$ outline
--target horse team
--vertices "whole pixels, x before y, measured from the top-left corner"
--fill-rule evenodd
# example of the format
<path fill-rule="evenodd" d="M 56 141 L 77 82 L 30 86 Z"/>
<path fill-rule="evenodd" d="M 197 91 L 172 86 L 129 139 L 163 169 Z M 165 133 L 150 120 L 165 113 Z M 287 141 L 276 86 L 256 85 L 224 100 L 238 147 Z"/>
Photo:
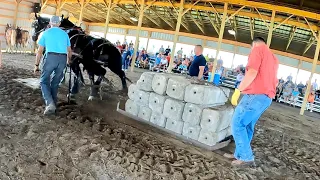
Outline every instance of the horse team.
<path fill-rule="evenodd" d="M 29 36 L 29 32 L 26 30 L 24 30 L 19 27 L 15 28 L 8 24 L 7 25 L 5 29 L 5 38 L 7 46 L 6 52 L 10 53 L 17 52 L 20 50 L 20 52 L 26 52 L 26 49 L 28 44 Z"/>
<path fill-rule="evenodd" d="M 81 63 L 83 67 L 83 71 L 85 71 L 88 73 L 90 82 L 90 90 L 89 101 L 100 95 L 100 86 L 101 82 L 105 79 L 106 71 L 105 67 L 107 67 L 121 79 L 123 89 L 127 90 L 127 85 L 126 80 L 130 81 L 126 76 L 122 68 L 122 60 L 121 55 L 118 49 L 111 42 L 104 38 L 96 38 L 86 34 L 81 28 L 74 25 L 69 19 L 62 16 L 61 21 L 60 28 L 64 29 L 67 32 L 70 39 L 72 51 L 73 51 L 72 61 L 74 61 L 69 65 L 75 75 L 72 87 L 68 95 L 74 97 L 76 93 L 78 93 L 80 84 L 84 84 L 84 80 L 82 75 L 82 71 L 80 67 Z M 42 32 L 49 28 L 49 19 L 39 16 L 35 14 L 36 21 L 33 22 L 32 26 L 34 29 L 34 33 L 32 36 L 32 41 L 37 41 Z M 95 80 L 95 75 L 97 77 Z"/>

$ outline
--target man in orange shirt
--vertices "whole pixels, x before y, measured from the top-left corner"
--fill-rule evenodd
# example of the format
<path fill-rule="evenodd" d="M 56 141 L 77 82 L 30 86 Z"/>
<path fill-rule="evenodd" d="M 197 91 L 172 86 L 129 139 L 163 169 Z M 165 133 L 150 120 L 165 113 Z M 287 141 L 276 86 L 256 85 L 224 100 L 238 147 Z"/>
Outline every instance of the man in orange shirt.
<path fill-rule="evenodd" d="M 236 108 L 233 116 L 231 125 L 233 138 L 234 138 L 236 146 L 235 152 L 233 155 L 229 154 L 225 154 L 224 157 L 235 159 L 232 163 L 233 166 L 241 167 L 254 166 L 254 156 L 250 145 L 253 137 L 254 129 L 256 123 L 265 110 L 272 104 L 272 98 L 274 98 L 276 93 L 276 87 L 278 83 L 277 75 L 279 63 L 278 60 L 266 44 L 264 38 L 258 37 L 253 39 L 251 51 L 248 60 L 245 76 L 240 84 L 238 89 L 235 89 L 235 92 L 232 98 L 232 104 L 237 106 L 237 101 L 241 91 L 244 95 L 239 104 Z"/>

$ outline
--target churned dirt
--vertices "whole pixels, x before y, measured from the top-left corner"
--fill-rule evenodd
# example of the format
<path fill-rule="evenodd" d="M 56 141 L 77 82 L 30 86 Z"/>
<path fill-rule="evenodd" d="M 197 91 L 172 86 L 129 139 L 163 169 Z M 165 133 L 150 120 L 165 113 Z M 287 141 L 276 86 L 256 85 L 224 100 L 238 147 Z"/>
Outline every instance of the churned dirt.
<path fill-rule="evenodd" d="M 256 131 L 252 146 L 255 153 L 257 168 L 235 169 L 230 166 L 230 161 L 223 158 L 221 153 L 233 151 L 234 147 L 233 143 L 221 150 L 210 152 L 184 143 L 167 134 L 147 125 L 141 124 L 118 113 L 116 107 L 118 101 L 127 99 L 126 93 L 121 91 L 120 79 L 112 73 L 108 73 L 109 85 L 103 85 L 103 100 L 87 101 L 88 93 L 88 87 L 83 87 L 77 99 L 76 104 L 68 105 L 66 101 L 67 86 L 61 86 L 59 107 L 57 116 L 46 117 L 42 115 L 44 106 L 40 90 L 34 90 L 11 80 L 15 78 L 35 77 L 32 72 L 35 57 L 30 55 L 14 55 L 4 54 L 3 67 L 0 71 L 0 180 L 19 179 L 31 180 L 36 179 L 47 180 L 66 179 L 89 180 L 93 179 L 106 180 L 112 179 L 123 180 L 139 179 L 143 180 L 166 179 L 212 180 L 217 179 L 293 179 L 320 179 L 320 114 L 307 112 L 305 116 L 299 116 L 299 109 L 275 103 L 264 113 L 256 127 Z M 142 71 L 128 73 L 128 77 L 134 81 L 138 79 Z"/>

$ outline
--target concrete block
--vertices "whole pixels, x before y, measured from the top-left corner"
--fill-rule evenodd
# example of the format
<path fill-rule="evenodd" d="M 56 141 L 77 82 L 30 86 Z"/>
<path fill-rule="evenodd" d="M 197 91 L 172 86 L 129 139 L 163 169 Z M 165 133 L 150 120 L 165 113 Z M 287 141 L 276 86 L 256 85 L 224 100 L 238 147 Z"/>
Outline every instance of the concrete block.
<path fill-rule="evenodd" d="M 190 80 L 184 79 L 186 78 L 178 77 L 172 77 L 174 78 L 170 78 L 168 81 L 166 93 L 169 97 L 180 100 L 184 100 L 185 92 L 186 87 L 191 84 Z"/>
<path fill-rule="evenodd" d="M 135 84 L 131 84 L 128 89 L 128 96 L 131 100 L 135 100 L 136 95 L 137 91 L 138 90 L 136 85 Z"/>
<path fill-rule="evenodd" d="M 149 121 L 151 116 L 152 111 L 149 107 L 145 106 L 140 106 L 139 109 L 138 117 L 146 121 Z"/>
<path fill-rule="evenodd" d="M 199 125 L 200 123 L 202 112 L 203 108 L 197 105 L 190 103 L 186 103 L 184 107 L 183 115 L 182 116 L 182 120 L 185 122 L 189 123 L 191 125 Z"/>
<path fill-rule="evenodd" d="M 142 74 L 137 82 L 137 88 L 141 90 L 148 91 L 153 91 L 152 88 L 152 84 L 153 78 L 156 73 L 150 72 L 146 72 Z"/>
<path fill-rule="evenodd" d="M 223 105 L 228 99 L 229 98 L 230 90 L 226 88 L 213 86 L 211 85 L 203 85 L 191 84 L 186 87 L 184 98 L 184 100 L 187 102 L 204 105 L 210 105 L 214 106 L 219 105 Z"/>
<path fill-rule="evenodd" d="M 152 83 L 152 90 L 156 93 L 161 95 L 165 95 L 166 93 L 167 86 L 170 75 L 166 74 L 155 74 Z"/>
<path fill-rule="evenodd" d="M 217 131 L 220 131 L 227 128 L 228 127 L 230 127 L 232 120 L 234 112 L 234 108 L 230 105 L 231 106 L 227 106 L 223 111 L 221 121 L 219 126 L 218 127 Z"/>
<path fill-rule="evenodd" d="M 163 111 L 164 104 L 166 99 L 167 99 L 167 97 L 154 93 L 150 93 L 149 102 L 149 108 L 153 109 L 151 110 L 159 113 L 162 113 Z"/>
<path fill-rule="evenodd" d="M 199 137 L 198 141 L 209 146 L 213 146 L 214 145 L 225 138 L 227 133 L 227 131 L 226 129 L 222 131 L 218 132 L 215 132 L 209 131 L 205 129 L 201 129 L 199 136 Z"/>
<path fill-rule="evenodd" d="M 166 122 L 166 124 L 165 128 L 178 134 L 182 134 L 183 128 L 183 123 L 184 125 L 183 121 L 175 120 L 170 119 L 168 118 Z"/>
<path fill-rule="evenodd" d="M 156 112 L 152 112 L 150 120 L 150 122 L 161 127 L 165 127 L 167 119 L 164 115 Z"/>
<path fill-rule="evenodd" d="M 200 124 L 201 128 L 215 132 L 221 131 L 221 130 L 226 128 L 231 125 L 230 124 L 233 113 L 233 109 L 232 106 L 227 105 L 221 106 L 220 106 L 212 108 L 208 108 L 203 110 Z"/>
<path fill-rule="evenodd" d="M 185 136 L 192 139 L 197 140 L 198 140 L 201 129 L 201 128 L 198 124 L 197 126 L 191 125 L 190 124 L 185 122 L 183 128 L 183 136 Z"/>
<path fill-rule="evenodd" d="M 164 116 L 171 119 L 175 120 L 179 120 L 179 122 L 182 118 L 182 115 L 184 107 L 184 103 L 180 101 L 169 98 L 165 100 L 163 112 Z"/>
<path fill-rule="evenodd" d="M 133 101 L 129 99 L 128 99 L 125 104 L 125 111 L 135 116 L 138 116 L 139 110 L 139 105 L 137 104 Z"/>
<path fill-rule="evenodd" d="M 135 98 L 135 102 L 141 105 L 143 105 L 148 106 L 149 102 L 150 92 L 148 92 L 141 90 L 137 89 L 135 95 L 134 100 Z"/>

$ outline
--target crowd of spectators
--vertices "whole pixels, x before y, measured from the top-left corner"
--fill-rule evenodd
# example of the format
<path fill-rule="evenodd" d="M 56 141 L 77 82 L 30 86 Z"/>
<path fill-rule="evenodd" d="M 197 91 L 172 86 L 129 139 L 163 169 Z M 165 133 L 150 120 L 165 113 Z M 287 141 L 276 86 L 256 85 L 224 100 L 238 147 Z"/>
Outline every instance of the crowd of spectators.
<path fill-rule="evenodd" d="M 290 74 L 285 81 L 282 77 L 279 81 L 277 88 L 276 97 L 276 101 L 280 102 L 281 98 L 283 99 L 284 103 L 286 103 L 293 106 L 296 106 L 298 100 L 300 95 L 302 97 L 306 94 L 304 93 L 308 93 L 307 100 L 308 101 L 307 110 L 310 110 L 311 113 L 315 102 L 320 100 L 320 91 L 318 87 L 317 80 L 317 79 L 311 84 L 311 88 L 309 92 L 307 92 L 306 92 L 307 88 L 307 84 L 303 84 L 301 81 L 299 84 L 295 84 L 292 80 L 293 78 L 291 74 Z"/>

